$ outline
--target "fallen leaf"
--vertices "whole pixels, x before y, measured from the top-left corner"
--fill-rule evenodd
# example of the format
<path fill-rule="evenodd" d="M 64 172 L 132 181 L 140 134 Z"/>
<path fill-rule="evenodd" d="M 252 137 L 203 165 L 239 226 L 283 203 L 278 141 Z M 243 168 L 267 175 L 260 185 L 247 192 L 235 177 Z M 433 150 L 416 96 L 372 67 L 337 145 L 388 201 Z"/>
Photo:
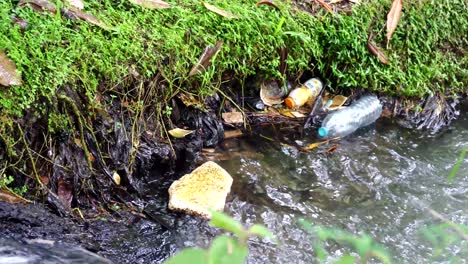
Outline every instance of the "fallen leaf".
<path fill-rule="evenodd" d="M 175 138 L 184 138 L 185 136 L 190 134 L 194 132 L 194 130 L 187 130 L 179 128 L 174 128 L 176 129 L 169 130 L 168 133 Z"/>
<path fill-rule="evenodd" d="M 113 179 L 116 185 L 120 185 L 121 181 L 121 179 L 120 175 L 116 172 L 114 172 L 112 176 Z"/>
<path fill-rule="evenodd" d="M 342 95 L 338 95 L 332 98 L 331 103 L 328 107 L 329 110 L 336 110 L 343 106 L 343 105 L 347 100 L 349 98 Z M 328 102 L 327 103 L 328 105 Z"/>
<path fill-rule="evenodd" d="M 313 143 L 303 148 L 302 147 L 302 151 L 309 151 L 319 146 L 335 140 L 340 139 L 337 137 L 335 138 L 329 139 L 324 141 L 318 142 Z"/>
<path fill-rule="evenodd" d="M 71 204 L 73 196 L 72 191 L 72 185 L 64 181 L 63 178 L 59 178 L 58 183 L 58 187 L 57 194 L 59 198 L 59 199 L 66 208 L 69 209 L 71 208 Z"/>
<path fill-rule="evenodd" d="M 240 18 L 238 16 L 226 11 L 219 8 L 215 6 L 209 4 L 205 2 L 202 2 L 202 3 L 205 7 L 206 8 L 211 11 L 217 14 L 226 18 L 232 19 L 236 19 Z"/>
<path fill-rule="evenodd" d="M 384 64 L 389 64 L 389 62 L 385 55 L 372 43 L 372 32 L 369 36 L 367 43 L 367 47 L 370 52 L 379 59 L 380 62 Z"/>
<path fill-rule="evenodd" d="M 42 184 L 44 185 L 48 185 L 49 181 L 49 177 L 45 175 L 41 175 L 43 176 L 39 176 L 41 177 L 39 178 Z"/>
<path fill-rule="evenodd" d="M 12 193 L 7 190 L 0 190 L 0 201 L 2 201 L 7 202 L 12 204 L 25 202 L 25 200 Z"/>
<path fill-rule="evenodd" d="M 105 24 L 100 21 L 94 16 L 90 14 L 83 12 L 75 8 L 71 8 L 62 10 L 69 16 L 73 16 L 90 23 L 92 24 L 100 27 L 106 29 L 108 28 Z"/>
<path fill-rule="evenodd" d="M 244 117 L 242 113 L 240 112 L 230 112 L 226 113 L 222 113 L 222 117 L 225 122 L 229 124 L 235 124 L 244 123 Z"/>
<path fill-rule="evenodd" d="M 327 149 L 327 151 L 326 149 L 324 153 L 331 154 L 332 153 L 337 149 L 338 145 L 333 145 L 333 146 Z"/>
<path fill-rule="evenodd" d="M 208 68 L 211 64 L 211 60 L 215 54 L 219 53 L 218 52 L 221 48 L 223 44 L 223 42 L 222 41 L 218 41 L 215 46 L 210 46 L 206 47 L 203 53 L 200 57 L 198 61 L 192 68 L 188 76 L 190 77 L 198 73 L 200 73 L 204 72 L 206 68 Z"/>
<path fill-rule="evenodd" d="M 28 22 L 25 20 L 14 16 L 13 18 L 12 16 L 12 22 L 20 27 L 23 31 L 27 29 L 28 25 Z"/>
<path fill-rule="evenodd" d="M 289 117 L 292 118 L 296 118 L 296 117 L 290 110 L 290 109 L 289 109 L 282 108 L 278 109 L 278 112 L 283 116 Z"/>
<path fill-rule="evenodd" d="M 278 10 L 279 12 L 280 10 L 280 8 L 276 5 L 274 4 L 272 0 L 263 0 L 258 2 L 257 1 L 256 6 L 264 5 L 268 5 Z"/>
<path fill-rule="evenodd" d="M 56 13 L 57 10 L 55 6 L 49 2 L 44 0 L 20 0 L 17 5 L 21 7 L 28 6 L 30 7 L 37 12 L 39 12 L 48 11 L 52 13 Z"/>
<path fill-rule="evenodd" d="M 0 84 L 4 86 L 19 85 L 21 85 L 21 78 L 16 69 L 16 66 L 14 62 L 8 58 L 6 54 L 2 51 L 0 49 Z"/>
<path fill-rule="evenodd" d="M 302 118 L 306 117 L 306 115 L 300 112 L 296 111 L 291 111 L 291 113 L 294 117 L 298 118 Z"/>
<path fill-rule="evenodd" d="M 204 104 L 201 103 L 196 97 L 191 94 L 183 93 L 179 93 L 177 96 L 182 102 L 185 106 L 189 107 L 191 106 L 198 109 L 205 110 Z"/>
<path fill-rule="evenodd" d="M 225 130 L 224 133 L 224 139 L 235 138 L 240 137 L 244 134 L 243 133 L 241 130 L 237 129 L 233 130 Z"/>
<path fill-rule="evenodd" d="M 322 0 L 316 0 L 317 2 L 330 12 L 333 13 L 334 13 L 333 9 L 325 2 Z"/>
<path fill-rule="evenodd" d="M 66 1 L 70 4 L 69 5 L 80 10 L 84 8 L 84 4 L 83 1 L 79 0 L 68 0 Z"/>
<path fill-rule="evenodd" d="M 128 0 L 132 3 L 146 8 L 153 9 L 161 9 L 170 8 L 171 6 L 171 5 L 163 1 L 159 0 Z"/>
<path fill-rule="evenodd" d="M 387 40 L 387 46 L 399 22 L 402 13 L 403 1 L 404 0 L 394 0 L 391 7 L 390 11 L 387 15 L 387 24 L 386 22 L 387 32 L 386 36 Z"/>

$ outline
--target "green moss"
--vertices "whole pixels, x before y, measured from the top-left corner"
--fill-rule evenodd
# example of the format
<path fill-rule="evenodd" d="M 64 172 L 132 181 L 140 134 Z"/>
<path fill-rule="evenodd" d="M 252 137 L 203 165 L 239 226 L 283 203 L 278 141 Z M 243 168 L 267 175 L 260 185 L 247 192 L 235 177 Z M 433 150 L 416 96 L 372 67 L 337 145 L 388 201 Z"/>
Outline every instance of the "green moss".
<path fill-rule="evenodd" d="M 169 88 L 159 93 L 160 100 L 168 99 L 178 88 L 202 95 L 210 94 L 222 81 L 222 73 L 233 72 L 236 78 L 242 79 L 249 75 L 259 73 L 267 77 L 281 77 L 278 71 L 279 59 L 277 49 L 284 45 L 289 48 L 288 75 L 294 75 L 308 69 L 330 81 L 334 87 L 352 87 L 359 86 L 396 95 L 421 96 L 438 92 L 466 92 L 467 66 L 466 52 L 468 29 L 468 16 L 466 0 L 443 1 L 405 1 L 404 14 L 386 53 L 392 65 L 383 65 L 367 51 L 366 44 L 371 21 L 376 35 L 375 42 L 381 47 L 385 46 L 384 30 L 386 15 L 391 4 L 390 0 L 378 0 L 355 6 L 351 15 L 333 15 L 321 12 L 315 16 L 293 8 L 289 2 L 279 3 L 282 12 L 267 6 L 255 7 L 255 1 L 242 0 L 216 1 L 217 6 L 238 15 L 240 19 L 227 19 L 209 11 L 201 5 L 201 1 L 172 1 L 173 9 L 151 10 L 136 6 L 126 1 L 86 1 L 86 12 L 93 14 L 110 27 L 104 29 L 79 20 L 67 20 L 59 14 L 38 13 L 29 8 L 17 8 L 14 0 L 8 0 L 0 6 L 0 49 L 5 50 L 10 58 L 15 61 L 23 76 L 23 86 L 0 90 L 0 107 L 10 113 L 19 115 L 41 97 L 51 98 L 60 86 L 69 85 L 74 86 L 90 99 L 94 98 L 98 85 L 105 84 L 107 88 L 129 86 L 124 82 L 131 66 L 144 78 L 149 80 L 158 75 L 163 76 Z M 185 77 L 207 45 L 213 45 L 219 40 L 224 41 L 224 46 L 209 69 L 205 73 L 189 78 Z M 28 21 L 28 28 L 24 32 L 9 19 L 14 15 Z"/>

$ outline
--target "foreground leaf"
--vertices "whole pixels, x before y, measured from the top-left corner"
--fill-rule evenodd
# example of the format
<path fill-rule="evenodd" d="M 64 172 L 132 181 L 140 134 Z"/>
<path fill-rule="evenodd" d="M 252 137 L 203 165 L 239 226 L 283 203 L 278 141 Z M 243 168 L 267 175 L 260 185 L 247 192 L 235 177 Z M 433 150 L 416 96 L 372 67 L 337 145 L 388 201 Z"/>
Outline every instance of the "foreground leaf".
<path fill-rule="evenodd" d="M 242 237 L 244 235 L 245 231 L 242 225 L 237 221 L 233 218 L 222 213 L 215 211 L 211 211 L 211 217 L 210 225 L 220 228 L 226 231 L 228 231 L 238 236 L 238 237 Z"/>
<path fill-rule="evenodd" d="M 192 68 L 188 76 L 190 77 L 198 73 L 200 73 L 204 72 L 206 68 L 208 68 L 211 64 L 211 60 L 218 52 L 221 48 L 223 44 L 223 42 L 222 41 L 218 41 L 215 46 L 210 46 L 206 47 L 203 53 L 200 57 L 198 61 Z"/>
<path fill-rule="evenodd" d="M 273 239 L 274 237 L 273 235 L 265 226 L 257 224 L 253 224 L 248 231 L 250 234 L 254 234 L 263 238 L 268 238 Z"/>
<path fill-rule="evenodd" d="M 106 29 L 108 28 L 105 24 L 100 21 L 94 16 L 90 14 L 83 12 L 75 8 L 71 8 L 67 10 L 67 13 L 92 24 L 100 27 L 104 29 Z"/>
<path fill-rule="evenodd" d="M 168 133 L 175 138 L 183 138 L 188 135 L 194 132 L 194 130 L 188 130 L 177 128 L 171 130 L 169 130 Z"/>
<path fill-rule="evenodd" d="M 231 13 L 223 10 L 215 6 L 209 4 L 205 2 L 202 2 L 202 3 L 205 7 L 206 8 L 211 11 L 217 14 L 226 18 L 232 19 L 236 19 L 239 18 L 238 16 Z"/>
<path fill-rule="evenodd" d="M 147 8 L 152 9 L 163 9 L 172 7 L 170 5 L 170 4 L 160 0 L 128 0 L 134 4 Z"/>
<path fill-rule="evenodd" d="M 166 264 L 179 264 L 183 263 L 200 264 L 206 264 L 208 261 L 207 254 L 204 250 L 198 249 L 184 249 L 163 263 Z"/>
<path fill-rule="evenodd" d="M 386 21 L 387 32 L 386 36 L 387 40 L 387 46 L 397 26 L 401 16 L 403 4 L 403 0 L 394 0 L 391 7 L 390 11 L 387 15 L 387 23 Z"/>
<path fill-rule="evenodd" d="M 389 64 L 389 62 L 385 55 L 372 43 L 372 32 L 369 36 L 367 43 L 367 47 L 370 52 L 379 59 L 380 62 L 384 64 Z"/>
<path fill-rule="evenodd" d="M 20 0 L 17 5 L 21 7 L 29 6 L 30 7 L 37 12 L 50 11 L 48 12 L 55 13 L 57 11 L 55 6 L 49 2 L 44 0 Z"/>
<path fill-rule="evenodd" d="M 0 84 L 4 86 L 19 85 L 21 85 L 21 78 L 16 69 L 16 66 L 14 62 L 8 58 L 6 54 L 2 51 L 0 49 Z"/>
<path fill-rule="evenodd" d="M 221 235 L 223 236 L 216 237 L 213 241 L 211 246 L 209 250 L 209 264 L 213 263 L 214 264 L 243 264 L 245 259 L 248 254 L 248 249 L 246 245 L 241 245 L 237 240 L 225 235 Z"/>

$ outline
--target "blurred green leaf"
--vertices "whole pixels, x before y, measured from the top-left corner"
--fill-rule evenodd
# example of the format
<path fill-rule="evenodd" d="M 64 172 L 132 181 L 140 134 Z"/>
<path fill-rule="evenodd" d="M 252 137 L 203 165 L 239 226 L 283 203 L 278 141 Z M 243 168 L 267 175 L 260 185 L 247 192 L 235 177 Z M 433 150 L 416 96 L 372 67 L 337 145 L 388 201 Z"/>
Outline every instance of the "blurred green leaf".
<path fill-rule="evenodd" d="M 265 226 L 257 224 L 255 224 L 251 226 L 249 230 L 248 229 L 249 234 L 253 234 L 259 236 L 263 238 L 268 238 L 273 239 L 274 237 L 273 235 Z"/>
<path fill-rule="evenodd" d="M 239 222 L 232 218 L 222 213 L 215 211 L 211 211 L 212 217 L 210 224 L 215 227 L 217 227 L 230 232 L 240 237 L 244 237 L 245 235 L 245 231 L 243 227 Z"/>
<path fill-rule="evenodd" d="M 357 261 L 355 257 L 348 255 L 344 255 L 346 256 L 342 256 L 341 258 L 334 262 L 334 264 L 352 264 L 357 263 Z"/>
<path fill-rule="evenodd" d="M 248 249 L 246 245 L 242 245 L 235 239 L 228 236 L 225 235 L 217 237 L 213 242 L 209 250 L 209 264 L 240 264 L 244 263 L 244 261 L 248 254 Z"/>
<path fill-rule="evenodd" d="M 207 254 L 208 253 L 201 249 L 184 249 L 176 254 L 176 255 L 164 262 L 164 264 L 188 264 L 186 263 L 195 264 L 206 264 L 208 261 Z"/>
<path fill-rule="evenodd" d="M 448 181 L 451 182 L 454 178 L 461 165 L 463 162 L 465 156 L 468 151 L 468 147 L 467 147 L 465 148 L 464 148 L 460 154 L 460 155 L 455 165 L 451 171 L 448 177 Z"/>

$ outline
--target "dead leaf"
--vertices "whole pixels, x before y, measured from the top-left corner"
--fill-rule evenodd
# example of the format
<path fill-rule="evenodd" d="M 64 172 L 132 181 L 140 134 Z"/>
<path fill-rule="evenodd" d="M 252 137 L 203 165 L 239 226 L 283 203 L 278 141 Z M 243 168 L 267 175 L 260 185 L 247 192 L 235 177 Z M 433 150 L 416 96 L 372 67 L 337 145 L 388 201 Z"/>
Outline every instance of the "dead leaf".
<path fill-rule="evenodd" d="M 387 15 L 387 24 L 386 22 L 387 32 L 386 36 L 387 40 L 387 46 L 399 22 L 402 13 L 403 1 L 404 0 L 394 0 L 391 7 L 390 11 Z"/>
<path fill-rule="evenodd" d="M 278 10 L 279 12 L 280 10 L 280 8 L 276 5 L 274 4 L 272 0 L 263 0 L 258 2 L 257 1 L 256 6 L 264 5 L 268 5 Z"/>
<path fill-rule="evenodd" d="M 202 3 L 205 7 L 206 8 L 211 11 L 217 14 L 226 18 L 232 19 L 236 19 L 240 18 L 238 16 L 226 11 L 219 8 L 215 6 L 209 4 L 205 2 L 202 2 Z"/>
<path fill-rule="evenodd" d="M 40 12 L 47 11 L 52 13 L 56 13 L 57 10 L 55 6 L 49 2 L 44 0 L 20 0 L 17 5 L 21 7 L 28 6 L 30 7 L 37 12 Z"/>
<path fill-rule="evenodd" d="M 282 108 L 278 109 L 278 112 L 283 116 L 289 117 L 292 118 L 296 118 L 296 116 L 292 113 L 290 109 L 289 109 Z"/>
<path fill-rule="evenodd" d="M 211 59 L 218 53 L 221 48 L 223 44 L 223 42 L 218 40 L 215 46 L 210 46 L 206 47 L 203 53 L 200 57 L 198 61 L 192 68 L 188 76 L 190 77 L 198 73 L 200 73 L 204 72 L 206 68 L 208 68 L 211 64 Z"/>
<path fill-rule="evenodd" d="M 72 192 L 72 188 L 73 189 L 71 184 L 66 182 L 63 178 L 59 178 L 58 183 L 58 187 L 57 194 L 59 198 L 59 199 L 66 208 L 69 209 L 71 208 L 71 204 L 73 196 Z"/>
<path fill-rule="evenodd" d="M 343 105 L 347 100 L 349 98 L 342 95 L 338 95 L 332 98 L 331 103 L 328 107 L 328 110 L 336 110 L 343 106 Z M 328 102 L 327 103 L 328 105 Z"/>
<path fill-rule="evenodd" d="M 320 5 L 329 11 L 329 12 L 334 13 L 333 9 L 325 2 L 322 0 L 316 0 Z"/>
<path fill-rule="evenodd" d="M 384 64 L 389 64 L 389 62 L 385 55 L 372 43 L 372 39 L 373 35 L 372 32 L 369 36 L 367 43 L 367 47 L 370 52 L 379 59 L 380 62 Z"/>
<path fill-rule="evenodd" d="M 169 130 L 168 133 L 175 138 L 183 138 L 188 135 L 194 132 L 194 130 L 187 130 L 179 128 L 174 128 L 176 129 Z"/>
<path fill-rule="evenodd" d="M 121 181 L 121 179 L 120 175 L 116 172 L 114 172 L 112 178 L 113 176 L 113 179 L 116 185 L 120 185 Z"/>
<path fill-rule="evenodd" d="M 333 145 L 333 146 L 327 149 L 327 151 L 326 149 L 324 153 L 329 154 L 333 153 L 336 149 L 337 149 L 338 145 Z"/>
<path fill-rule="evenodd" d="M 73 16 L 90 23 L 94 25 L 98 26 L 104 29 L 106 29 L 108 28 L 105 24 L 100 21 L 94 16 L 90 14 L 83 12 L 75 8 L 70 8 L 68 9 L 63 9 L 63 12 L 67 14 L 69 15 L 67 16 Z"/>
<path fill-rule="evenodd" d="M 230 112 L 226 113 L 222 113 L 222 117 L 225 122 L 229 124 L 235 124 L 244 123 L 244 117 L 242 113 L 240 112 Z"/>
<path fill-rule="evenodd" d="M 12 204 L 25 202 L 25 200 L 12 193 L 7 190 L 0 190 L 0 201 L 2 201 L 7 202 Z"/>
<path fill-rule="evenodd" d="M 84 8 L 84 4 L 82 0 L 68 0 L 66 1 L 70 4 L 69 5 L 75 8 L 80 10 Z"/>
<path fill-rule="evenodd" d="M 302 118 L 306 117 L 306 115 L 300 112 L 296 111 L 291 111 L 291 114 L 296 118 Z"/>
<path fill-rule="evenodd" d="M 303 148 L 302 147 L 302 151 L 309 151 L 319 146 L 335 140 L 340 139 L 337 137 L 335 138 L 329 139 L 324 141 L 313 143 Z"/>
<path fill-rule="evenodd" d="M 18 73 L 16 68 L 16 64 L 11 60 L 10 60 L 4 52 L 0 50 L 0 84 L 4 86 L 19 85 L 21 85 L 21 77 Z"/>
<path fill-rule="evenodd" d="M 42 184 L 47 186 L 49 182 L 49 177 L 45 175 L 41 175 L 43 176 L 39 176 L 41 177 L 39 178 Z"/>
<path fill-rule="evenodd" d="M 159 0 L 128 0 L 132 3 L 146 8 L 153 9 L 161 9 L 170 8 L 171 6 L 171 5 L 163 1 Z"/>
<path fill-rule="evenodd" d="M 224 139 L 235 138 L 240 137 L 244 134 L 243 133 L 241 130 L 237 129 L 233 130 L 225 130 L 224 133 Z"/>
<path fill-rule="evenodd" d="M 17 25 L 22 29 L 22 31 L 26 30 L 28 26 L 28 22 L 26 20 L 19 18 L 15 16 L 12 17 L 12 22 Z"/>

